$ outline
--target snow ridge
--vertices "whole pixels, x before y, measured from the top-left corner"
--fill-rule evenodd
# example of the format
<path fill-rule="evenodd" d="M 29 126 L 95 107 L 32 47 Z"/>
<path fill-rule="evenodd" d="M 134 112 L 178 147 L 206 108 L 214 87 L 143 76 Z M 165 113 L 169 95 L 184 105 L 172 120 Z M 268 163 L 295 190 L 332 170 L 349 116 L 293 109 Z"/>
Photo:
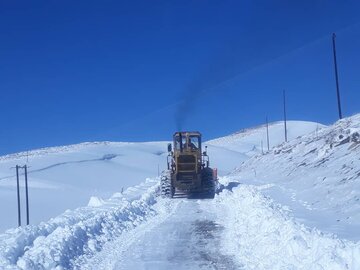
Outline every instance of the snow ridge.
<path fill-rule="evenodd" d="M 231 255 L 236 257 L 239 263 L 244 265 L 245 269 L 334 269 L 360 269 L 360 243 L 354 243 L 350 241 L 338 239 L 335 235 L 323 233 L 316 229 L 311 229 L 295 221 L 288 209 L 276 203 L 261 193 L 262 186 L 240 185 L 231 190 L 224 190 L 216 199 L 219 205 L 227 210 L 221 213 L 219 218 L 226 230 L 223 246 L 224 251 Z"/>
<path fill-rule="evenodd" d="M 140 224 L 149 217 L 155 215 L 155 211 L 150 207 L 156 203 L 156 195 L 158 192 L 158 179 L 150 180 L 137 187 L 133 187 L 124 194 L 116 194 L 110 199 L 104 202 L 103 206 L 92 207 L 91 206 L 79 208 L 73 211 L 67 211 L 63 214 L 47 222 L 43 222 L 36 226 L 30 226 L 9 230 L 4 234 L 0 236 L 0 265 L 6 266 L 6 269 L 67 269 L 72 268 L 73 260 L 85 254 L 89 256 L 95 252 L 99 251 L 105 243 Z M 144 185 L 148 187 L 147 191 L 142 194 L 140 198 L 131 197 L 136 189 L 138 194 L 140 189 L 144 189 Z"/>
<path fill-rule="evenodd" d="M 0 156 L 0 162 L 10 160 L 16 160 L 33 157 L 40 157 L 51 154 L 56 154 L 70 152 L 75 151 L 86 148 L 100 146 L 117 145 L 121 145 L 132 144 L 129 142 L 122 142 L 100 141 L 96 141 L 94 142 L 84 142 L 76 144 L 61 146 L 46 147 L 34 150 L 26 151 Z"/>

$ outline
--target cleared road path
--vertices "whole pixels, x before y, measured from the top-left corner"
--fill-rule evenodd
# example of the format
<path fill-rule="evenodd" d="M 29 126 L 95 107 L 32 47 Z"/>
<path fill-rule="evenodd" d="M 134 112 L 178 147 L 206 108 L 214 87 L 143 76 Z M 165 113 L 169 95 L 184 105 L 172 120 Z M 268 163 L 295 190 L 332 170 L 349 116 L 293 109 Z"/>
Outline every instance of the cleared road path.
<path fill-rule="evenodd" d="M 240 269 L 229 256 L 222 255 L 220 241 L 223 228 L 217 224 L 216 217 L 216 213 L 211 213 L 206 210 L 206 204 L 213 204 L 213 200 L 203 200 L 201 201 L 188 199 L 175 199 L 180 201 L 175 212 L 170 215 L 167 219 L 156 227 L 142 235 L 139 239 L 129 246 L 125 257 L 115 265 L 115 269 L 215 269 Z"/>
<path fill-rule="evenodd" d="M 214 200 L 208 199 L 201 200 L 193 199 L 178 198 L 169 200 L 167 199 L 160 201 L 160 213 L 128 233 L 123 235 L 105 246 L 103 250 L 94 257 L 81 266 L 82 269 L 152 269 L 156 270 L 167 269 L 241 269 L 241 266 L 237 265 L 232 258 L 223 254 L 221 248 L 221 240 L 223 231 L 223 227 L 218 224 L 216 211 L 214 211 Z M 167 210 L 164 212 L 164 205 L 167 205 Z"/>

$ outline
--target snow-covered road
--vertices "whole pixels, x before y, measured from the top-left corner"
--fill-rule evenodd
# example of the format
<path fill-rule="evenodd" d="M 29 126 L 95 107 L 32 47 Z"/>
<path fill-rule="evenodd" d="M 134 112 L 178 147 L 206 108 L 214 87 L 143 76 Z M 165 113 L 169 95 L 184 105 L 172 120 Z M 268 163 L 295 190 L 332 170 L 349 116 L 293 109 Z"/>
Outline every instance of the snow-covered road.
<path fill-rule="evenodd" d="M 217 218 L 216 214 L 209 211 L 213 202 L 212 200 L 206 200 L 202 201 L 187 199 L 177 199 L 174 205 L 176 208 L 164 221 L 151 229 L 141 233 L 138 238 L 129 245 L 124 251 L 120 258 L 114 265 L 114 269 L 219 269 L 240 269 L 231 257 L 223 254 L 220 245 L 223 229 L 217 222 Z"/>

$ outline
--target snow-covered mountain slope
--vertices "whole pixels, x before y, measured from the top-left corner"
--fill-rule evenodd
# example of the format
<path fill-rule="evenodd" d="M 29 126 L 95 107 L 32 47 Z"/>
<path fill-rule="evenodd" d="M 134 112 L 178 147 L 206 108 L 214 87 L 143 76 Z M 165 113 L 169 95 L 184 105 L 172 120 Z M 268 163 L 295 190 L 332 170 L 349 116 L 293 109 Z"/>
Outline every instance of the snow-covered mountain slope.
<path fill-rule="evenodd" d="M 264 192 L 279 202 L 290 207 L 297 218 L 310 227 L 314 226 L 326 232 L 331 232 L 348 239 L 360 240 L 360 157 L 360 114 L 349 118 L 343 119 L 328 127 L 324 127 L 316 131 L 275 147 L 265 154 L 255 156 L 241 164 L 232 176 L 243 183 L 258 184 L 268 184 L 268 188 Z"/>
<path fill-rule="evenodd" d="M 227 136 L 208 141 L 207 143 L 210 145 L 221 147 L 234 151 L 240 152 L 249 156 L 260 153 L 267 150 L 267 135 L 266 124 L 252 128 L 248 128 Z M 287 121 L 287 135 L 289 141 L 295 139 L 296 137 L 304 135 L 324 127 L 324 125 L 315 122 L 295 121 Z M 284 142 L 284 122 L 275 122 L 273 123 L 269 123 L 268 127 L 269 131 L 269 147 L 272 148 Z"/>

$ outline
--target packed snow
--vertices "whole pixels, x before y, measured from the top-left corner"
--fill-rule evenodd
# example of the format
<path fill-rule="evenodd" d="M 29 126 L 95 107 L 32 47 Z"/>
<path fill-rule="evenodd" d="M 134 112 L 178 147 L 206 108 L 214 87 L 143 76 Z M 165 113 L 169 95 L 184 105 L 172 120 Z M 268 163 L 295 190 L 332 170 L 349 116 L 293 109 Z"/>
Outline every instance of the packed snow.
<path fill-rule="evenodd" d="M 9 229 L 0 236 L 0 269 L 239 269 L 360 269 L 360 235 L 355 228 L 359 226 L 359 156 L 360 115 L 355 115 L 327 127 L 317 123 L 294 121 L 288 123 L 289 142 L 284 143 L 282 122 L 269 123 L 270 151 L 266 148 L 266 125 L 248 129 L 225 137 L 206 142 L 212 165 L 219 169 L 221 187 L 214 199 L 161 198 L 158 173 L 166 167 L 166 142 L 132 143 L 116 143 L 112 142 L 92 143 L 44 149 L 0 157 L 0 197 L 2 216 L 9 217 L 1 223 L 1 229 L 16 227 L 16 194 L 14 172 L 8 168 L 27 163 L 30 167 L 29 177 L 31 200 L 32 225 Z"/>

